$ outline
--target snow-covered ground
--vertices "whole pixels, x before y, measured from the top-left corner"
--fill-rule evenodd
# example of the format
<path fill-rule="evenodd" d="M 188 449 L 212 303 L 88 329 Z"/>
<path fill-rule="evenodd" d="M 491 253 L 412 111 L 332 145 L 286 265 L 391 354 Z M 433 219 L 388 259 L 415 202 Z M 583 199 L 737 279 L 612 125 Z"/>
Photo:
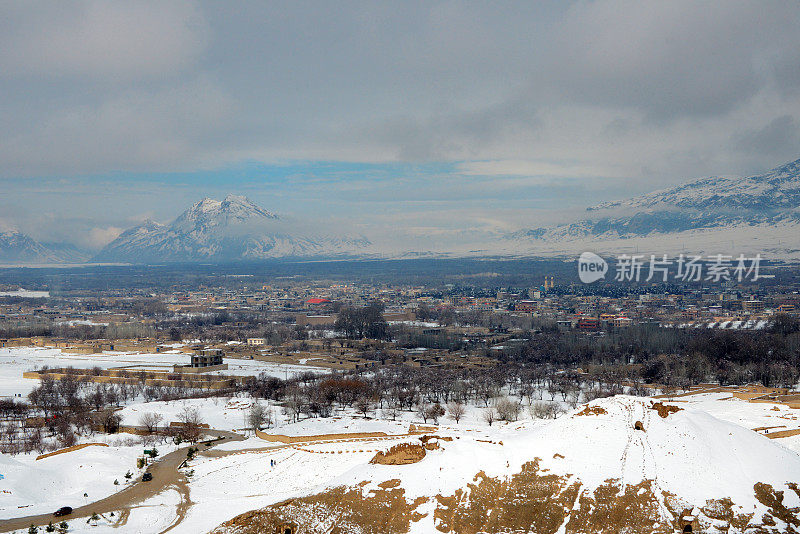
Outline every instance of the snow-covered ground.
<path fill-rule="evenodd" d="M 592 402 L 606 413 L 580 416 L 573 412 L 553 421 L 526 421 L 475 428 L 449 426 L 436 433 L 454 438 L 416 464 L 400 466 L 371 465 L 369 461 L 377 450 L 385 450 L 395 443 L 415 440 L 411 437 L 379 441 L 347 441 L 243 453 L 218 459 L 200 458 L 193 463 L 192 500 L 198 503 L 174 532 L 202 532 L 242 512 L 292 497 L 316 493 L 341 485 L 355 487 L 365 481 L 364 495 L 386 480 L 399 479 L 407 500 L 450 495 L 472 483 L 478 470 L 490 477 L 509 477 L 521 471 L 523 465 L 538 457 L 543 470 L 580 482 L 584 492 L 590 493 L 613 478 L 632 485 L 647 479 L 654 481 L 654 490 L 671 492 L 687 503 L 703 504 L 709 499 L 731 498 L 739 511 L 755 511 L 759 519 L 766 510 L 753 494 L 754 483 L 763 482 L 784 489 L 786 482 L 800 480 L 800 457 L 793 451 L 738 424 L 714 417 L 703 409 L 688 406 L 664 419 L 650 407 L 651 400 L 622 396 Z M 313 420 L 283 428 L 310 433 L 379 429 L 381 423 L 358 425 L 354 419 L 345 418 Z M 760 423 L 770 416 L 758 404 L 744 403 L 731 409 L 721 406 L 730 402 L 707 398 L 705 407 L 743 423 Z M 798 495 L 787 490 L 784 503 L 787 507 L 800 506 Z M 433 532 L 432 514 L 415 528 L 420 532 Z M 646 431 L 634 430 L 634 421 L 642 421 Z M 258 442 L 248 439 L 249 447 Z"/>
<path fill-rule="evenodd" d="M 127 516 L 120 517 L 119 513 L 103 515 L 98 522 L 90 522 L 83 518 L 69 521 L 69 534 L 151 534 L 161 532 L 170 527 L 177 519 L 176 511 L 181 502 L 181 495 L 175 490 L 169 489 L 133 507 Z"/>
<path fill-rule="evenodd" d="M 198 504 L 191 508 L 186 518 L 173 532 L 180 533 L 195 533 L 208 531 L 226 519 L 255 508 L 263 507 L 274 502 L 322 488 L 339 476 L 367 462 L 375 454 L 374 448 L 360 443 L 358 450 L 372 450 L 372 452 L 351 452 L 356 448 L 351 444 L 332 444 L 324 447 L 328 449 L 349 451 L 341 454 L 312 454 L 292 448 L 286 448 L 260 453 L 245 453 L 217 459 L 202 459 L 193 463 L 192 467 L 195 471 L 191 485 L 191 499 Z M 273 467 L 271 460 L 277 462 Z"/>
<path fill-rule="evenodd" d="M 604 411 L 588 415 L 577 415 L 582 406 L 554 420 L 533 419 L 524 408 L 517 422 L 488 424 L 483 418 L 484 406 L 469 406 L 460 423 L 441 417 L 436 434 L 451 438 L 416 464 L 399 466 L 371 465 L 368 460 L 397 443 L 419 440 L 405 435 L 411 423 L 423 424 L 416 412 L 402 411 L 392 414 L 376 408 L 367 419 L 350 409 L 334 413 L 334 417 L 305 419 L 292 424 L 278 407 L 261 400 L 273 410 L 275 423 L 267 432 L 299 436 L 376 432 L 398 437 L 283 446 L 254 437 L 218 446 L 215 457 L 198 456 L 188 467 L 191 504 L 183 517 L 180 494 L 170 490 L 138 505 L 114 528 L 119 516 L 102 518 L 96 527 L 83 520 L 70 520 L 71 532 L 111 532 L 156 533 L 174 525 L 170 533 L 204 533 L 236 515 L 296 496 L 309 495 L 340 485 L 355 486 L 365 481 L 364 494 L 386 480 L 399 479 L 409 501 L 417 497 L 430 499 L 420 511 L 435 509 L 435 495 L 448 496 L 472 483 L 480 470 L 489 477 L 510 478 L 536 457 L 547 472 L 580 482 L 583 492 L 590 492 L 614 478 L 630 485 L 652 479 L 656 491 L 673 493 L 686 503 L 700 505 L 708 499 L 731 498 L 739 511 L 755 512 L 760 519 L 767 509 L 753 495 L 754 482 L 764 482 L 785 490 L 785 482 L 800 481 L 800 436 L 771 440 L 751 430 L 758 427 L 800 428 L 800 411 L 781 406 L 731 399 L 729 393 L 704 393 L 663 401 L 682 410 L 663 418 L 650 406 L 654 400 L 622 396 L 590 402 Z M 91 447 L 37 461 L 34 455 L 0 456 L 0 517 L 51 511 L 63 505 L 83 504 L 85 492 L 90 502 L 120 489 L 126 470 L 135 472 L 135 460 L 142 446 Z M 78 367 L 167 364 L 177 354 L 139 355 L 115 353 L 103 355 L 63 355 L 55 349 L 1 349 L 0 358 L 0 392 L 25 392 L 28 387 L 21 371 L 45 365 Z M 135 399 L 120 411 L 125 424 L 137 424 L 143 412 L 161 413 L 165 423 L 176 419 L 186 407 L 195 408 L 212 428 L 242 431 L 252 400 L 245 397 L 148 402 Z M 794 491 L 785 491 L 784 504 L 789 507 L 800 506 L 800 498 Z M 434 532 L 434 524 L 427 518 L 414 527 L 421 532 Z M 243 361 L 241 371 L 261 362 Z M 645 431 L 634 430 L 634 421 L 642 421 Z M 175 446 L 157 445 L 163 455 Z"/>
<path fill-rule="evenodd" d="M 219 398 L 215 397 L 204 399 L 186 399 L 170 401 L 139 402 L 127 405 L 119 413 L 122 417 L 122 423 L 126 425 L 139 425 L 139 419 L 145 413 L 152 412 L 162 415 L 163 419 L 162 424 L 167 424 L 172 421 L 179 421 L 180 414 L 186 409 L 197 409 L 204 423 L 215 429 L 224 430 L 237 430 L 249 427 L 246 418 L 253 401 L 248 398 Z"/>
<path fill-rule="evenodd" d="M 720 420 L 730 422 L 751 429 L 767 427 L 779 427 L 772 430 L 790 430 L 800 428 L 800 410 L 792 409 L 785 406 L 768 403 L 753 403 L 731 397 L 730 393 L 706 393 L 681 397 L 668 401 L 683 408 L 701 411 L 705 412 Z M 800 454 L 800 435 L 773 440 L 775 442 Z"/>
<path fill-rule="evenodd" d="M 138 446 L 93 446 L 36 460 L 38 453 L 12 455 L 0 454 L 0 512 L 0 517 L 11 517 L 52 512 L 64 505 L 81 505 L 101 499 L 122 489 L 126 482 L 124 475 L 129 471 L 135 476 L 141 471 L 136 469 L 136 458 L 142 455 L 143 447 Z M 166 454 L 171 447 L 159 446 L 159 451 Z M 120 485 L 114 484 L 115 479 Z"/>
<path fill-rule="evenodd" d="M 670 403 L 684 409 L 663 419 L 649 407 L 650 400 L 623 396 L 592 402 L 606 410 L 606 414 L 579 416 L 574 411 L 555 420 L 531 420 L 525 413 L 518 422 L 488 425 L 477 416 L 483 410 L 475 406 L 458 426 L 445 419 L 436 434 L 455 438 L 417 464 L 402 466 L 384 466 L 368 464 L 376 451 L 388 449 L 392 444 L 417 440 L 412 437 L 356 441 L 340 441 L 315 445 L 281 446 L 252 437 L 244 441 L 227 443 L 218 448 L 233 454 L 222 457 L 199 457 L 191 463 L 190 492 L 192 507 L 170 532 L 181 533 L 205 532 L 236 515 L 293 497 L 315 493 L 340 485 L 355 485 L 368 480 L 364 492 L 389 479 L 400 479 L 408 499 L 450 494 L 472 481 L 478 470 L 491 477 L 506 477 L 518 472 L 525 463 L 539 457 L 543 468 L 558 475 L 578 477 L 587 492 L 613 477 L 633 485 L 645 479 L 655 480 L 658 488 L 677 494 L 688 503 L 729 496 L 738 505 L 763 512 L 763 506 L 754 499 L 752 487 L 757 480 L 779 486 L 787 481 L 800 480 L 800 463 L 795 438 L 770 440 L 750 430 L 755 427 L 785 424 L 792 429 L 798 427 L 793 409 L 728 399 L 726 394 L 705 394 L 680 398 Z M 25 472 L 25 480 L 36 480 L 16 490 L 15 498 L 47 511 L 66 501 L 80 503 L 85 488 L 91 488 L 90 497 L 97 498 L 114 490 L 113 478 L 121 478 L 140 452 L 139 448 L 90 448 L 36 462 L 27 457 L 1 457 L 6 476 Z M 104 517 L 95 527 L 82 520 L 70 521 L 74 532 L 159 532 L 176 521 L 180 500 L 175 492 L 166 492 L 134 508 L 123 526 L 111 527 L 118 518 Z M 401 412 L 402 420 L 368 419 L 352 414 L 284 423 L 269 431 L 293 435 L 334 434 L 381 431 L 392 435 L 406 432 L 410 421 L 420 423 L 411 412 Z M 213 426 L 237 428 L 248 400 L 235 398 L 228 400 L 201 399 L 166 403 L 142 403 L 126 407 L 125 417 L 135 417 L 140 408 L 165 414 L 178 413 L 185 404 L 199 407 Z M 800 499 L 792 492 L 785 493 L 786 506 L 800 506 Z M 633 420 L 643 421 L 645 433 L 633 429 Z"/>
<path fill-rule="evenodd" d="M 53 367 L 71 367 L 84 369 L 98 367 L 103 369 L 136 366 L 132 370 L 139 368 L 171 370 L 174 364 L 188 364 L 190 355 L 175 352 L 147 354 L 117 352 L 113 351 L 88 355 L 64 353 L 60 349 L 35 347 L 0 348 L 0 397 L 19 395 L 25 396 L 38 384 L 38 380 L 22 378 L 22 373 L 46 366 Z M 267 375 L 283 378 L 291 377 L 306 371 L 327 372 L 327 370 L 309 365 L 289 365 L 243 359 L 227 358 L 228 370 L 211 373 L 241 376 L 257 376 L 264 371 Z"/>

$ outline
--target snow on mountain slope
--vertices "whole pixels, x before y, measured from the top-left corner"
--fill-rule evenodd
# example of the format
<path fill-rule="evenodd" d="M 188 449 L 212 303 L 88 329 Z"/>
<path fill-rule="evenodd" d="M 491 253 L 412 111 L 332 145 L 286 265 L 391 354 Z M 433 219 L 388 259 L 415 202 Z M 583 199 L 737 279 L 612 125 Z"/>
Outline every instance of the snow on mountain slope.
<path fill-rule="evenodd" d="M 587 209 L 593 211 L 618 207 L 651 208 L 661 205 L 669 205 L 684 208 L 708 209 L 713 208 L 754 210 L 752 209 L 772 210 L 779 208 L 795 209 L 800 205 L 800 159 L 772 169 L 762 174 L 744 178 L 740 177 L 711 177 L 698 179 L 679 186 L 654 192 L 627 200 L 602 203 Z"/>
<path fill-rule="evenodd" d="M 366 238 L 322 235 L 303 235 L 297 232 L 291 223 L 264 209 L 242 196 L 229 195 L 222 201 L 206 198 L 196 203 L 169 225 L 162 225 L 149 220 L 138 226 L 127 230 L 107 246 L 95 257 L 95 261 L 156 262 L 232 261 L 287 257 L 345 256 L 358 254 L 371 244 Z"/>
<path fill-rule="evenodd" d="M 88 259 L 88 254 L 72 245 L 61 243 L 41 243 L 16 229 L 10 229 L 5 231 L 0 231 L 0 264 L 33 264 L 82 262 Z"/>
<path fill-rule="evenodd" d="M 508 240 L 518 246 L 524 243 L 540 252 L 543 246 L 573 243 L 581 244 L 578 248 L 611 249 L 612 241 L 645 238 L 651 252 L 663 251 L 662 238 L 674 237 L 679 241 L 696 238 L 701 233 L 706 238 L 699 252 L 720 253 L 728 250 L 710 250 L 739 236 L 739 245 L 770 253 L 774 257 L 797 257 L 800 253 L 800 159 L 758 175 L 744 178 L 732 177 L 713 177 L 700 179 L 675 187 L 624 200 L 602 203 L 587 209 L 588 217 L 574 223 L 553 227 L 522 230 L 508 235 Z M 765 241 L 772 242 L 768 251 L 764 250 Z"/>
<path fill-rule="evenodd" d="M 335 531 L 343 533 L 457 532 L 612 533 L 647 533 L 683 530 L 686 517 L 704 532 L 796 532 L 800 525 L 800 456 L 749 429 L 715 419 L 702 411 L 657 409 L 654 400 L 620 396 L 592 402 L 588 407 L 547 424 L 521 423 L 479 432 L 442 432 L 428 440 L 428 452 L 420 462 L 403 465 L 382 465 L 365 462 L 367 443 L 309 445 L 292 451 L 291 458 L 298 469 L 315 471 L 315 463 L 342 457 L 346 471 L 319 486 L 281 492 L 279 480 L 262 489 L 276 493 L 273 502 L 295 496 L 271 506 L 239 516 L 215 529 L 213 534 L 247 534 L 273 530 L 282 522 L 297 524 L 299 532 Z M 254 474 L 250 481 L 255 492 L 260 482 Z M 408 442 L 420 443 L 419 438 L 407 438 Z"/>

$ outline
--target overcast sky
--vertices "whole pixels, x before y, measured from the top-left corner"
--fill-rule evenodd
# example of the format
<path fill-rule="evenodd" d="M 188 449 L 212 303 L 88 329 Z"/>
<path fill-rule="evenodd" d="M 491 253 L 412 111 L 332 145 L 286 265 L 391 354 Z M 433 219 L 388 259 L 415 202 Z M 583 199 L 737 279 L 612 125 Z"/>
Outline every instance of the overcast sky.
<path fill-rule="evenodd" d="M 23 2 L 0 2 L 0 225 L 15 225 L 43 240 L 69 239 L 85 246 L 100 247 L 122 229 L 148 217 L 167 222 L 200 197 L 242 193 L 274 212 L 366 233 L 394 234 L 409 241 L 431 235 L 457 240 L 473 232 L 494 232 L 569 220 L 594 202 L 625 197 L 706 175 L 755 173 L 800 157 L 800 2 L 739 1 L 455 2 L 136 2 Z"/>

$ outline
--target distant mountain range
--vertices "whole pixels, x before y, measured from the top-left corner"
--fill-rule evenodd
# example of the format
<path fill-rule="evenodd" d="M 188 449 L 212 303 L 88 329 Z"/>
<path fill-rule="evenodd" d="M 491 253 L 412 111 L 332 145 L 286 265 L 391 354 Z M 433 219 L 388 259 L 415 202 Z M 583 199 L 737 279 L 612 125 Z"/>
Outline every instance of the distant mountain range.
<path fill-rule="evenodd" d="M 736 177 L 712 177 L 698 179 L 685 184 L 625 200 L 607 202 L 587 208 L 587 217 L 574 223 L 551 227 L 521 230 L 505 236 L 513 242 L 533 244 L 567 245 L 571 242 L 601 246 L 605 242 L 618 246 L 622 241 L 646 238 L 645 242 L 662 242 L 671 237 L 674 243 L 685 239 L 704 240 L 704 246 L 714 247 L 714 240 L 741 242 L 746 238 L 761 239 L 761 246 L 774 235 L 773 245 L 778 246 L 785 252 L 797 253 L 800 245 L 800 212 L 800 159 L 775 168 L 765 173 L 744 178 Z"/>
<path fill-rule="evenodd" d="M 127 230 L 93 257 L 92 262 L 126 262 L 135 263 L 194 262 L 198 261 L 221 262 L 279 258 L 356 257 L 372 244 L 364 237 L 320 235 L 305 235 L 297 231 L 293 224 L 264 209 L 242 196 L 229 195 L 222 201 L 206 198 L 194 204 L 170 224 L 164 225 L 149 220 L 140 225 Z"/>
<path fill-rule="evenodd" d="M 800 258 L 800 159 L 758 175 L 747 177 L 708 177 L 630 199 L 603 203 L 587 208 L 587 216 L 573 223 L 556 226 L 525 229 L 502 235 L 481 246 L 463 245 L 460 253 L 454 243 L 451 250 L 396 251 L 392 257 L 527 256 L 568 256 L 583 250 L 622 252 L 647 248 L 654 252 L 674 253 L 679 250 L 695 252 L 762 252 L 773 258 Z M 302 221 L 286 220 L 241 196 L 228 195 L 224 200 L 202 199 L 168 224 L 147 221 L 125 231 L 95 255 L 69 244 L 39 242 L 15 229 L 0 231 L 0 264 L 34 264 L 97 262 L 110 263 L 223 262 L 284 258 L 333 259 L 358 259 L 379 257 L 371 241 L 363 236 L 335 235 L 314 230 L 304 230 Z"/>

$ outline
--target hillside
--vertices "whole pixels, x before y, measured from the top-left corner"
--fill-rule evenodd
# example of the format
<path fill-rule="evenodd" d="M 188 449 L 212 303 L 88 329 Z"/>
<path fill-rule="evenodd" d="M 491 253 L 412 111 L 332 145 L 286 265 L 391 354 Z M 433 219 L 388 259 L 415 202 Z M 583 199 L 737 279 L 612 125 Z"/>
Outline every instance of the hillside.
<path fill-rule="evenodd" d="M 344 257 L 357 255 L 371 244 L 366 238 L 328 235 L 305 235 L 295 229 L 291 223 L 264 209 L 244 197 L 229 195 L 222 201 L 206 198 L 196 203 L 169 224 L 163 225 L 149 220 L 125 231 L 96 255 L 93 261 L 142 263 L 155 262 L 235 261 L 290 257 Z"/>
<path fill-rule="evenodd" d="M 719 247 L 735 248 L 739 251 L 762 251 L 774 256 L 797 256 L 800 249 L 800 159 L 775 168 L 765 173 L 748 177 L 712 177 L 698 179 L 678 186 L 629 199 L 603 203 L 587 208 L 587 217 L 576 222 L 554 227 L 522 230 L 508 235 L 510 242 L 517 244 L 525 243 L 538 249 L 544 247 L 571 249 L 590 247 L 617 250 L 625 247 L 625 241 L 639 240 L 646 248 L 668 252 L 688 246 L 694 247 L 693 252 L 720 252 Z"/>
<path fill-rule="evenodd" d="M 800 527 L 800 489 L 800 456 L 743 427 L 715 419 L 704 412 L 659 406 L 653 400 L 620 396 L 593 402 L 588 407 L 546 425 L 508 427 L 486 441 L 466 433 L 423 439 L 427 450 L 422 461 L 405 465 L 359 464 L 315 492 L 300 495 L 256 511 L 245 513 L 218 527 L 212 534 L 245 534 L 274 531 L 281 524 L 297 525 L 296 534 L 315 532 L 360 533 L 442 532 L 637 533 L 692 531 L 742 533 L 797 532 Z"/>

